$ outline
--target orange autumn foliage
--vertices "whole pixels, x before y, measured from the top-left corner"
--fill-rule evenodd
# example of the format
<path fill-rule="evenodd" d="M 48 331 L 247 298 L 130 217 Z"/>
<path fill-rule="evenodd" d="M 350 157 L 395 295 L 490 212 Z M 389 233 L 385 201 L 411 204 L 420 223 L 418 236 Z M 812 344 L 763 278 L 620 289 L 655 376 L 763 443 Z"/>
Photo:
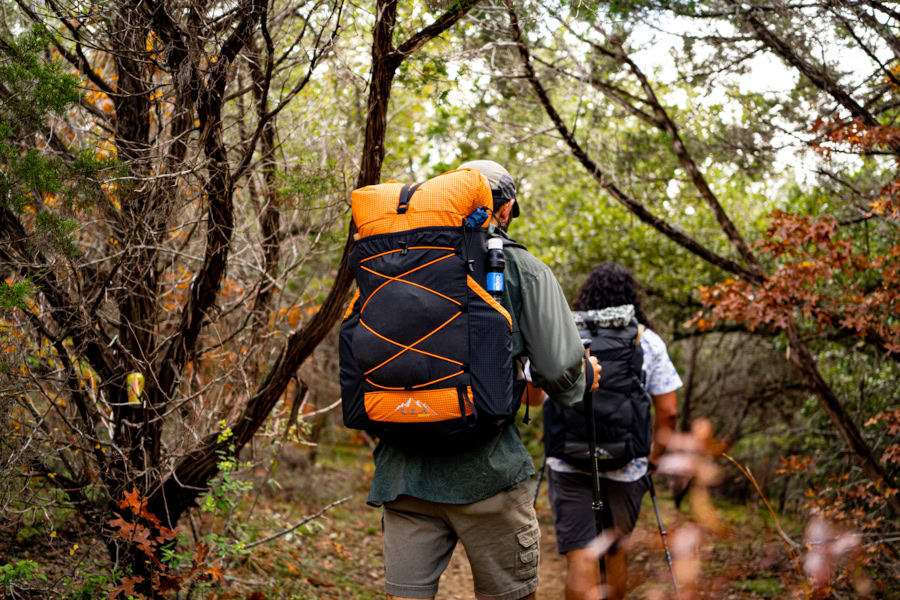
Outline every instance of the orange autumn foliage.
<path fill-rule="evenodd" d="M 728 319 L 745 324 L 752 330 L 761 327 L 785 328 L 790 316 L 798 311 L 821 331 L 829 329 L 847 330 L 861 338 L 878 339 L 883 348 L 891 353 L 900 352 L 900 322 L 897 317 L 900 300 L 900 243 L 893 245 L 883 254 L 872 256 L 841 231 L 838 222 L 831 216 L 810 217 L 778 211 L 772 213 L 766 239 L 754 244 L 759 252 L 772 258 L 777 266 L 760 286 L 741 279 L 730 279 L 717 285 L 701 288 L 701 299 L 713 321 Z M 705 311 L 694 318 L 693 325 L 704 319 Z"/>

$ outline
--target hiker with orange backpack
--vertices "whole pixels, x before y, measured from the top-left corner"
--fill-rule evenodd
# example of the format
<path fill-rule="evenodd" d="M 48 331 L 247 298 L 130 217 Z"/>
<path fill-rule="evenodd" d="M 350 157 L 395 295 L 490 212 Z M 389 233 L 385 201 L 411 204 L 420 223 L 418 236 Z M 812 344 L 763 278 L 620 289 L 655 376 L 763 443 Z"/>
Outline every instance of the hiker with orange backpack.
<path fill-rule="evenodd" d="M 472 569 L 476 597 L 509 600 L 533 597 L 538 581 L 540 532 L 526 482 L 535 472 L 514 421 L 524 387 L 520 366 L 530 357 L 534 380 L 561 406 L 571 406 L 596 385 L 600 368 L 595 360 L 587 361 L 560 286 L 548 268 L 505 233 L 519 209 L 513 178 L 494 161 L 476 161 L 420 184 L 387 183 L 353 191 L 351 210 L 360 235 L 350 262 L 358 288 L 342 323 L 340 338 L 342 400 L 345 426 L 365 430 L 380 439 L 374 452 L 375 470 L 367 502 L 383 508 L 385 588 L 389 598 L 433 598 L 458 540 L 463 543 Z"/>

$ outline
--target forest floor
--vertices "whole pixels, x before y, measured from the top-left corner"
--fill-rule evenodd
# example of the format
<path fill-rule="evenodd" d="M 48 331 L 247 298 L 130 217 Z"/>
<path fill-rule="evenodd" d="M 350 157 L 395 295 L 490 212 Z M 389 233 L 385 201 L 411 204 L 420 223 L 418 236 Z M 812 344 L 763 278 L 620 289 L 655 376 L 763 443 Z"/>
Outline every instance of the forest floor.
<path fill-rule="evenodd" d="M 362 600 L 383 597 L 383 576 L 381 511 L 364 504 L 373 468 L 370 451 L 364 447 L 341 446 L 323 451 L 315 466 L 291 467 L 289 457 L 283 457 L 277 488 L 265 493 L 257 505 L 252 523 L 258 538 L 288 526 L 338 499 L 350 496 L 349 500 L 329 510 L 313 527 L 309 526 L 254 549 L 249 561 L 226 570 L 228 584 L 212 596 L 223 600 L 314 599 Z M 698 598 L 744 599 L 789 597 L 793 568 L 765 510 L 716 501 L 722 526 L 715 536 L 707 536 L 702 543 Z M 647 494 L 629 553 L 629 598 L 673 598 L 671 582 L 651 502 Z M 565 558 L 558 554 L 545 484 L 536 507 L 542 531 L 539 597 L 563 598 L 566 568 Z M 460 544 L 441 580 L 437 598 L 451 600 L 473 598 L 472 575 Z M 665 525 L 672 533 L 691 519 L 690 514 L 676 510 L 663 482 L 659 482 L 660 504 Z"/>
<path fill-rule="evenodd" d="M 207 584 L 187 595 L 194 600 L 364 600 L 384 598 L 381 511 L 364 503 L 374 468 L 367 446 L 324 442 L 318 449 L 318 459 L 311 465 L 307 449 L 285 446 L 279 455 L 276 476 L 262 487 L 270 457 L 256 456 L 264 464 L 251 475 L 256 480 L 254 490 L 243 496 L 233 512 L 223 519 L 195 510 L 178 528 L 187 539 L 212 533 L 249 544 L 285 530 L 341 499 L 348 499 L 332 507 L 320 517 L 284 535 L 253 547 L 247 555 L 223 560 L 210 557 L 206 564 L 220 569 L 225 581 Z M 708 534 L 699 540 L 700 565 L 695 599 L 739 599 L 790 598 L 797 585 L 796 573 L 779 539 L 768 511 L 759 507 L 714 500 L 720 526 L 714 535 Z M 94 600 L 108 597 L 108 557 L 99 539 L 86 535 L 85 523 L 74 517 L 57 532 L 33 532 L 12 545 L 9 559 L 35 559 L 51 581 L 72 581 L 52 597 L 70 600 Z M 657 600 L 674 597 L 651 501 L 647 494 L 629 552 L 629 599 Z M 542 532 L 539 598 L 564 598 L 566 559 L 558 554 L 545 483 L 541 490 L 536 509 Z M 474 599 L 471 571 L 460 544 L 441 579 L 437 598 L 444 600 Z M 661 511 L 674 549 L 673 534 L 692 520 L 691 512 L 676 510 L 663 477 L 657 483 Z M 790 535 L 802 536 L 798 524 L 781 518 Z M 184 547 L 186 565 L 192 560 L 192 547 Z M 74 571 L 70 558 L 80 546 Z"/>

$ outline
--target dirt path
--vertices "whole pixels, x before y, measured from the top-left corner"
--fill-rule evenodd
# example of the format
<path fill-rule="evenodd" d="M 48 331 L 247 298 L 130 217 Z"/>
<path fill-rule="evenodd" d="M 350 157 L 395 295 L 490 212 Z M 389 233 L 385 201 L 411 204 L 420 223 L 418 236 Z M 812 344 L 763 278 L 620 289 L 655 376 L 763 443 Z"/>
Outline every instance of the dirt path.
<path fill-rule="evenodd" d="M 362 449 L 341 447 L 325 464 L 281 476 L 279 490 L 268 493 L 256 512 L 264 527 L 257 532 L 261 537 L 316 511 L 337 498 L 352 496 L 351 500 L 331 510 L 313 528 L 283 537 L 258 551 L 243 569 L 229 573 L 233 583 L 214 597 L 220 600 L 257 600 L 265 590 L 263 598 L 285 600 L 372 600 L 384 598 L 381 511 L 364 504 L 372 474 L 371 458 Z M 721 533 L 701 541 L 702 562 L 696 598 L 734 600 L 789 597 L 791 589 L 784 586 L 784 574 L 792 569 L 771 526 L 768 514 L 760 509 L 722 502 L 719 509 L 722 520 Z M 629 552 L 629 600 L 659 600 L 673 597 L 670 579 L 650 497 L 646 495 Z M 542 534 L 539 598 L 563 599 L 566 570 L 565 558 L 558 554 L 545 483 L 536 508 Z M 463 549 L 460 544 L 441 579 L 438 600 L 461 600 L 474 598 L 472 575 Z M 662 480 L 657 486 L 664 523 L 674 533 L 690 519 L 689 515 L 676 510 Z M 253 582 L 249 588 L 243 582 Z"/>
<path fill-rule="evenodd" d="M 667 592 L 672 589 L 667 584 L 668 573 L 655 521 L 648 521 L 647 517 L 653 518 L 652 507 L 648 504 L 643 510 L 637 527 L 632 539 L 633 546 L 629 554 L 629 586 L 633 598 L 643 598 L 649 590 L 656 589 Z M 566 570 L 566 558 L 557 552 L 556 538 L 546 492 L 545 482 L 536 508 L 542 535 L 540 543 L 541 549 L 540 582 L 538 592 L 539 597 L 555 599 L 564 597 Z M 474 597 L 472 575 L 464 549 L 459 545 L 447 569 L 441 579 L 437 598 L 443 600 L 466 600 Z M 667 517 L 671 521 L 682 520 L 673 510 Z"/>

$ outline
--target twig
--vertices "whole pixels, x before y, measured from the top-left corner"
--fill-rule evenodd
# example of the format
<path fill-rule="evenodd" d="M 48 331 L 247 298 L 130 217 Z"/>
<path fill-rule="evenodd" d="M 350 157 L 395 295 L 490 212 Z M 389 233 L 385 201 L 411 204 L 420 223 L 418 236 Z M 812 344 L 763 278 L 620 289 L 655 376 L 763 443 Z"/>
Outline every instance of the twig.
<path fill-rule="evenodd" d="M 364 431 L 360 431 L 361 435 L 366 442 L 370 449 L 374 451 L 377 445 L 377 443 L 368 433 Z"/>
<path fill-rule="evenodd" d="M 351 499 L 353 496 L 348 496 L 333 502 L 322 508 L 320 511 L 313 515 L 306 517 L 298 523 L 288 528 L 262 539 L 246 545 L 244 549 L 249 549 L 261 544 L 271 541 L 295 530 L 309 522 L 323 515 L 326 511 Z"/>
<path fill-rule="evenodd" d="M 282 448 L 288 437 L 291 426 L 295 423 L 298 413 L 307 403 L 310 391 L 308 385 L 304 382 L 298 380 L 298 391 L 294 398 L 289 416 L 282 433 L 281 442 L 278 446 L 270 466 L 263 481 L 260 485 L 253 502 L 244 520 L 244 524 L 249 521 L 257 505 L 261 494 L 266 485 L 274 474 L 279 456 Z"/>
<path fill-rule="evenodd" d="M 302 421 L 306 419 L 329 411 L 337 407 L 342 402 L 342 398 L 338 398 L 335 402 L 328 406 L 324 408 L 308 413 L 301 414 L 298 419 Z"/>
<path fill-rule="evenodd" d="M 762 499 L 772 516 L 776 526 L 777 530 L 781 537 L 787 551 L 801 577 L 803 574 L 797 559 L 797 555 L 794 549 L 802 547 L 802 545 L 794 541 L 785 533 L 780 524 L 777 513 L 771 506 L 751 472 L 724 451 L 721 455 L 734 464 L 741 472 L 753 485 Z"/>
<path fill-rule="evenodd" d="M 266 586 L 270 584 L 270 582 L 263 582 L 246 580 L 235 577 L 228 575 L 224 575 L 224 579 L 228 582 L 238 583 L 243 585 L 254 586 Z"/>

